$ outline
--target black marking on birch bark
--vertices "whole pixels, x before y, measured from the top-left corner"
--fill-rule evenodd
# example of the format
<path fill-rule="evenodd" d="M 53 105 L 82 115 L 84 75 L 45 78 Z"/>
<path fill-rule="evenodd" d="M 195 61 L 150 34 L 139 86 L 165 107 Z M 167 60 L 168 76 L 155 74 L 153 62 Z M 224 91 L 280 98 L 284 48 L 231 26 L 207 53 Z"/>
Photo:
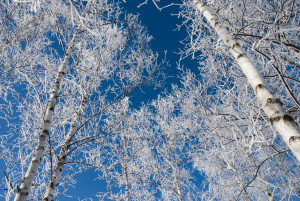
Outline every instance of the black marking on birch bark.
<path fill-rule="evenodd" d="M 276 111 L 274 115 L 273 114 L 271 118 L 270 116 L 270 121 L 272 126 L 273 124 L 273 122 L 277 122 L 280 121 L 281 117 L 282 116 L 277 116 L 279 113 L 279 111 Z"/>
<path fill-rule="evenodd" d="M 54 182 L 52 180 L 50 183 L 50 188 L 54 189 Z"/>
<path fill-rule="evenodd" d="M 283 117 L 284 121 L 288 121 L 293 122 L 294 121 L 292 117 L 290 115 L 286 115 L 286 113 Z"/>
<path fill-rule="evenodd" d="M 22 183 L 24 183 L 27 179 L 27 177 L 25 177 L 22 179 Z"/>
<path fill-rule="evenodd" d="M 36 159 L 31 162 L 36 163 L 40 162 Z"/>
<path fill-rule="evenodd" d="M 240 43 L 234 43 L 232 47 L 233 48 L 241 46 L 238 44 Z"/>
<path fill-rule="evenodd" d="M 244 54 L 240 54 L 237 56 L 237 60 L 238 59 L 244 56 Z"/>
<path fill-rule="evenodd" d="M 21 196 L 28 196 L 29 193 L 27 192 L 20 192 Z"/>
<path fill-rule="evenodd" d="M 260 89 L 267 88 L 262 84 L 258 84 L 256 87 L 256 89 Z"/>
<path fill-rule="evenodd" d="M 290 145 L 291 144 L 296 142 L 294 141 L 298 141 L 296 140 L 300 141 L 300 137 L 298 136 L 291 136 L 289 140 Z"/>
<path fill-rule="evenodd" d="M 37 149 L 38 150 L 43 150 L 46 149 L 42 146 L 39 146 Z"/>
<path fill-rule="evenodd" d="M 49 109 L 49 110 L 54 111 L 54 106 L 51 106 Z"/>
<path fill-rule="evenodd" d="M 20 193 L 21 191 L 21 190 L 17 184 L 17 193 Z"/>
<path fill-rule="evenodd" d="M 61 71 L 63 72 L 59 72 L 60 75 L 65 75 L 65 72 Z"/>
<path fill-rule="evenodd" d="M 45 133 L 45 135 L 49 135 L 49 131 L 50 130 L 47 129 L 43 130 L 43 133 Z"/>
<path fill-rule="evenodd" d="M 43 133 L 41 136 L 40 134 L 39 140 L 43 141 L 47 138 L 46 137 Z"/>
<path fill-rule="evenodd" d="M 50 120 L 44 120 L 44 123 L 51 123 Z"/>
<path fill-rule="evenodd" d="M 268 98 L 267 101 L 266 106 L 273 104 L 276 104 L 277 103 L 281 105 L 282 107 L 283 104 L 279 99 L 275 98 Z"/>
<path fill-rule="evenodd" d="M 62 172 L 62 168 L 59 168 L 59 172 Z"/>
<path fill-rule="evenodd" d="M 220 22 L 215 22 L 215 25 L 213 26 L 217 26 L 219 23 Z"/>
<path fill-rule="evenodd" d="M 259 90 L 266 88 L 263 84 L 258 84 L 255 88 L 255 92 L 257 95 L 258 91 Z"/>
<path fill-rule="evenodd" d="M 198 0 L 195 4 L 196 5 L 200 3 Z M 201 7 L 203 6 L 202 4 Z"/>
<path fill-rule="evenodd" d="M 293 124 L 298 125 L 297 122 L 293 119 L 294 118 L 289 115 L 285 114 L 283 117 L 283 120 L 286 122 L 295 123 Z"/>

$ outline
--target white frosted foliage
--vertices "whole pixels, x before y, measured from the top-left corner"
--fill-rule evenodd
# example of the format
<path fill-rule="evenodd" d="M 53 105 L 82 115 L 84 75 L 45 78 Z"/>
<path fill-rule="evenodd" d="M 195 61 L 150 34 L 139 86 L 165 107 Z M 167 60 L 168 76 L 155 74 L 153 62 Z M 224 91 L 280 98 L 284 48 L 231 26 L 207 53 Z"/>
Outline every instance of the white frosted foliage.
<path fill-rule="evenodd" d="M 41 129 L 41 131 L 35 151 L 34 156 L 31 161 L 30 165 L 27 171 L 20 188 L 18 189 L 16 194 L 15 201 L 25 201 L 33 182 L 39 166 L 42 160 L 45 149 L 46 140 L 49 138 L 49 129 L 51 125 L 53 115 L 58 93 L 60 88 L 60 85 L 64 75 L 65 69 L 69 60 L 71 51 L 73 49 L 78 32 L 78 29 L 74 34 L 67 51 L 64 60 L 59 68 L 51 94 L 48 103 L 44 119 L 44 123 Z"/>
<path fill-rule="evenodd" d="M 293 153 L 300 162 L 300 131 L 299 127 L 292 117 L 288 115 L 284 109 L 280 100 L 276 99 L 270 90 L 267 84 L 262 77 L 257 69 L 244 52 L 237 41 L 233 39 L 229 32 L 227 30 L 209 10 L 207 6 L 198 0 L 194 0 L 195 5 L 207 20 L 217 33 L 224 43 L 228 48 L 230 52 L 246 76 L 248 80 L 255 92 L 260 102 L 262 107 L 266 114 L 269 118 L 271 122 L 282 137 Z"/>

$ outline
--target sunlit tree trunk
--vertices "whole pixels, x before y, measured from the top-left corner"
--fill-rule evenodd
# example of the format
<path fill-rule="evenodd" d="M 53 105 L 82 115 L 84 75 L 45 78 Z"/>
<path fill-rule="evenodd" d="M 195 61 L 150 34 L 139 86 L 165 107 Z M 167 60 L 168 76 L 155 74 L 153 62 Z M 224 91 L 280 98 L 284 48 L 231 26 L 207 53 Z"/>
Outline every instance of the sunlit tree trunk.
<path fill-rule="evenodd" d="M 67 50 L 63 61 L 58 70 L 57 77 L 56 75 L 55 83 L 52 89 L 46 110 L 45 116 L 44 118 L 44 122 L 41 129 L 41 133 L 38 139 L 37 145 L 32 159 L 28 169 L 21 185 L 18 189 L 14 201 L 25 201 L 28 195 L 36 174 L 39 166 L 42 160 L 45 149 L 46 142 L 49 137 L 49 131 L 51 124 L 58 93 L 59 91 L 61 82 L 65 73 L 66 66 L 67 66 L 69 61 L 71 52 L 75 44 L 76 38 L 80 30 L 76 30 L 74 34 L 69 46 Z"/>
<path fill-rule="evenodd" d="M 57 186 L 58 186 L 66 159 L 68 155 L 68 151 L 73 137 L 76 133 L 78 123 L 82 115 L 84 109 L 88 94 L 86 94 L 83 98 L 82 102 L 77 115 L 71 124 L 70 129 L 67 135 L 58 157 L 57 164 L 54 171 L 52 175 L 45 194 L 43 199 L 44 201 L 48 201 L 53 200 L 53 196 L 55 192 Z"/>
<path fill-rule="evenodd" d="M 130 184 L 129 180 L 128 163 L 128 151 L 127 136 L 126 138 L 125 133 L 123 123 L 124 120 L 122 120 L 122 127 L 121 136 L 124 154 L 123 155 L 123 163 L 122 168 L 124 172 L 125 181 L 125 185 L 126 201 L 130 201 Z M 124 118 L 123 115 L 122 113 L 122 118 Z"/>
<path fill-rule="evenodd" d="M 238 64 L 248 79 L 249 82 L 254 90 L 257 97 L 263 109 L 270 120 L 271 124 L 274 126 L 297 159 L 300 161 L 300 131 L 299 127 L 292 117 L 286 113 L 285 109 L 282 106 L 282 102 L 278 99 L 274 97 L 267 84 L 262 77 L 257 69 L 247 56 L 237 41 L 233 39 L 229 32 L 227 30 L 209 10 L 209 8 L 203 3 L 198 0 L 194 0 L 195 5 L 207 20 L 223 41 Z"/>

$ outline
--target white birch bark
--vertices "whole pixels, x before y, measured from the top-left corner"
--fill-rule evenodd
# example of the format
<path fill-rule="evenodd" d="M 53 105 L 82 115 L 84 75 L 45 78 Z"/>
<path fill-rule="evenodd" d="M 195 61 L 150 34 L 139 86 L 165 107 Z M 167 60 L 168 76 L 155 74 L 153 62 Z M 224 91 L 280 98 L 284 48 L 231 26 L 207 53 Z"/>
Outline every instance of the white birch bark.
<path fill-rule="evenodd" d="M 33 182 L 39 166 L 42 160 L 45 149 L 46 141 L 49 136 L 49 131 L 51 124 L 58 93 L 60 89 L 60 85 L 62 80 L 65 73 L 66 65 L 67 67 L 70 57 L 71 51 L 73 50 L 77 36 L 80 33 L 82 24 L 81 23 L 75 31 L 67 50 L 66 50 L 64 59 L 58 70 L 58 73 L 56 77 L 54 85 L 51 92 L 46 111 L 44 119 L 44 123 L 42 126 L 41 131 L 35 151 L 32 159 L 28 169 L 22 181 L 21 188 L 17 187 L 17 192 L 14 201 L 25 201 L 29 193 L 31 186 Z M 94 0 L 90 0 L 86 6 L 83 12 L 81 17 L 85 17 L 87 10 L 93 1 Z"/>
<path fill-rule="evenodd" d="M 17 192 L 14 201 L 25 201 L 29 193 L 31 186 L 33 182 L 39 166 L 42 160 L 45 149 L 46 142 L 49 137 L 49 131 L 51 124 L 58 93 L 59 91 L 61 82 L 65 73 L 65 69 L 69 61 L 70 55 L 75 43 L 77 36 L 79 32 L 79 29 L 75 31 L 75 32 L 73 37 L 67 50 L 63 61 L 58 70 L 57 77 L 56 75 L 55 83 L 52 89 L 46 110 L 45 116 L 44 118 L 44 122 L 41 129 L 41 133 L 38 140 L 33 157 L 20 187 L 21 188 L 17 187 Z"/>
<path fill-rule="evenodd" d="M 124 132 L 124 128 L 122 128 L 122 132 L 121 134 L 123 146 L 124 155 L 123 156 L 123 166 L 125 181 L 126 185 L 125 187 L 126 197 L 126 201 L 130 201 L 130 191 L 129 186 L 130 188 L 129 180 L 128 165 L 127 161 L 128 163 L 128 159 L 127 142 L 127 138 L 125 136 Z"/>
<path fill-rule="evenodd" d="M 71 143 L 73 138 L 76 133 L 77 128 L 79 120 L 83 115 L 84 109 L 85 111 L 86 102 L 92 87 L 94 80 L 91 78 L 88 85 L 86 92 L 83 97 L 80 107 L 75 118 L 72 122 L 69 130 L 67 135 L 66 136 L 64 143 L 59 154 L 56 166 L 54 171 L 52 175 L 46 191 L 43 198 L 43 201 L 48 201 L 53 200 L 53 197 L 57 186 L 58 186 L 61 176 L 64 164 L 68 155 L 68 151 L 70 147 L 70 143 Z M 95 71 L 95 75 L 98 70 L 99 70 L 100 66 L 98 66 Z"/>
<path fill-rule="evenodd" d="M 290 115 L 288 115 L 282 106 L 282 102 L 278 99 L 274 97 L 267 84 L 264 80 L 255 66 L 245 54 L 243 50 L 237 41 L 233 39 L 229 32 L 227 30 L 209 10 L 209 8 L 203 3 L 198 0 L 194 0 L 194 3 L 199 10 L 207 20 L 223 41 L 246 76 L 248 80 L 255 92 L 258 99 L 261 104 L 263 109 L 270 120 L 271 123 L 279 133 L 292 152 L 296 157 L 299 162 L 300 160 L 300 129 L 298 125 Z"/>
<path fill-rule="evenodd" d="M 72 139 L 76 132 L 77 126 L 82 114 L 82 112 L 84 109 L 88 94 L 86 94 L 83 99 L 80 107 L 79 112 L 73 121 L 72 121 L 70 129 L 67 135 L 58 157 L 57 164 L 51 178 L 51 180 L 48 185 L 46 192 L 43 198 L 43 201 L 49 201 L 53 200 L 53 197 L 57 186 L 58 186 L 61 176 L 63 168 L 64 165 L 68 154 L 68 152 Z"/>

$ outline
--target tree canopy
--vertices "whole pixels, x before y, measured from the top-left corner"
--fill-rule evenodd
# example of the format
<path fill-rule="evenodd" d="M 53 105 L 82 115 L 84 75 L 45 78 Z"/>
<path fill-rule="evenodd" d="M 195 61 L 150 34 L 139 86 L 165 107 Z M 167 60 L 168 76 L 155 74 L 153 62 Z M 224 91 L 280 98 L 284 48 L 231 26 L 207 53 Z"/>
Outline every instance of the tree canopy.
<path fill-rule="evenodd" d="M 179 0 L 174 3 L 156 0 L 141 1 L 138 7 L 151 9 L 150 4 L 161 12 L 168 12 L 169 8 L 176 7 L 176 13 L 170 13 L 182 21 L 176 27 L 185 33 L 181 41 L 173 41 L 184 46 L 177 51 L 179 58 L 170 67 L 168 60 L 172 60 L 168 53 L 151 50 L 152 37 L 138 15 L 127 13 L 124 1 L 102 0 L 60 0 L 54 1 L 44 0 L 26 1 L 1 1 L 0 6 L 0 59 L 0 114 L 2 131 L 0 135 L 0 197 L 6 200 L 65 200 L 81 187 L 91 185 L 87 178 L 77 185 L 80 175 L 88 175 L 98 192 L 77 199 L 123 200 L 296 200 L 300 198 L 299 160 L 300 154 L 300 131 L 299 126 L 300 106 L 299 85 L 300 81 L 299 2 L 295 0 L 256 0 L 236 0 L 232 1 L 214 0 Z M 137 106 L 132 101 L 160 87 L 160 94 Z M 172 68 L 178 68 L 177 82 L 169 84 L 169 73 Z M 165 83 L 172 85 L 171 89 L 164 89 Z M 192 60 L 193 66 L 186 65 Z"/>

